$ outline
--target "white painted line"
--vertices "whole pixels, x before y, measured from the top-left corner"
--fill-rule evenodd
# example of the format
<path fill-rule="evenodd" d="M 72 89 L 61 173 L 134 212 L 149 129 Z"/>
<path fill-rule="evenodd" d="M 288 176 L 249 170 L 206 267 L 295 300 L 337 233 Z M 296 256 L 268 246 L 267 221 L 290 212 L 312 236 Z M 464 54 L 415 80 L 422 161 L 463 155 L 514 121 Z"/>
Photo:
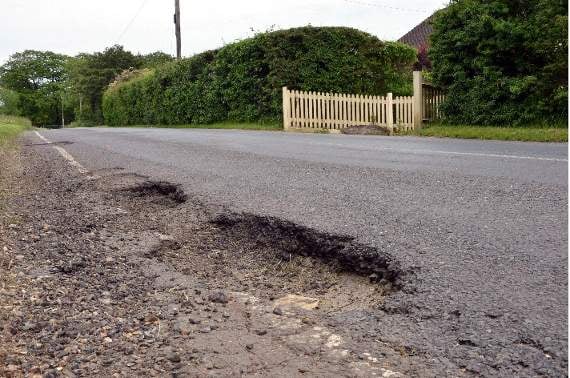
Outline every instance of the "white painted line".
<path fill-rule="evenodd" d="M 525 159 L 530 160 L 549 161 L 564 162 L 568 162 L 568 159 L 556 158 L 539 157 L 531 156 L 505 155 L 499 154 L 475 153 L 465 152 L 441 151 L 427 151 L 426 149 L 425 153 L 443 154 L 456 155 L 475 156 L 484 157 L 498 158 L 513 159 Z"/>
<path fill-rule="evenodd" d="M 59 146 L 55 145 L 51 146 L 57 150 L 60 154 L 70 165 L 74 167 L 82 174 L 87 174 L 89 171 L 78 162 L 74 159 L 74 157 L 70 154 L 63 148 Z M 49 144 L 53 142 L 50 141 L 39 133 L 38 131 L 34 131 L 39 138 L 43 141 Z"/>
<path fill-rule="evenodd" d="M 434 154 L 447 155 L 470 156 L 493 158 L 510 159 L 536 160 L 541 161 L 568 162 L 568 159 L 530 156 L 511 155 L 503 154 L 475 153 L 477 152 L 457 152 L 451 151 L 431 150 L 409 149 L 403 149 L 391 147 L 366 147 L 362 148 L 339 143 L 312 143 L 316 145 L 327 145 L 347 148 L 348 149 L 354 149 L 378 151 L 389 151 L 400 152 L 408 154 L 427 154 L 425 155 Z"/>

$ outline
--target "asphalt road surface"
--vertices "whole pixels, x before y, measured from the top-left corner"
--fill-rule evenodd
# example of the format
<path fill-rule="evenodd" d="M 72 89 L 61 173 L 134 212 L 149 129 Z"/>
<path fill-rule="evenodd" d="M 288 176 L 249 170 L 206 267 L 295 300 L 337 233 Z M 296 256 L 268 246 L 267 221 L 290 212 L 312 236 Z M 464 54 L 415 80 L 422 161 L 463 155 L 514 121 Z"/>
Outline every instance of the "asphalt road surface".
<path fill-rule="evenodd" d="M 273 132 L 198 130 L 96 128 L 42 131 L 42 135 L 55 142 L 70 142 L 62 146 L 89 170 L 121 167 L 126 170 L 181 184 L 186 192 L 206 202 L 225 205 L 233 210 L 277 217 L 333 234 L 348 234 L 392 257 L 408 275 L 403 289 L 388 298 L 382 317 L 362 317 L 362 326 L 374 330 L 383 341 L 403 344 L 407 353 L 414 353 L 441 364 L 444 370 L 496 375 L 567 376 L 568 210 L 568 144 L 555 144 L 478 141 L 405 137 L 378 137 L 292 134 Z"/>

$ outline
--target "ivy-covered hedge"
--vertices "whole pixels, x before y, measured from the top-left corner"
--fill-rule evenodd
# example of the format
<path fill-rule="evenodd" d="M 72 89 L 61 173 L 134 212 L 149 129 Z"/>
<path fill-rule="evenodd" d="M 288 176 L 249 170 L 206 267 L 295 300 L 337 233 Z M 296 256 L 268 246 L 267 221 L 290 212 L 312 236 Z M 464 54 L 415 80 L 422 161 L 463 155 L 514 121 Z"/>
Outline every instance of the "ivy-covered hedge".
<path fill-rule="evenodd" d="M 566 125 L 568 113 L 568 2 L 555 0 L 516 1 L 511 0 L 453 0 L 448 7 L 438 12 L 434 20 L 434 31 L 431 42 L 430 56 L 433 66 L 433 78 L 435 83 L 448 89 L 446 99 L 441 109 L 448 123 L 474 125 L 498 125 L 558 124 Z"/>
<path fill-rule="evenodd" d="M 329 91 L 363 94 L 384 94 L 391 91 L 396 95 L 412 94 L 411 68 L 416 59 L 416 50 L 400 43 L 381 41 L 374 36 L 355 29 L 340 27 L 310 27 L 304 27 L 259 34 L 252 38 L 230 44 L 218 50 L 205 52 L 192 57 L 158 67 L 154 71 L 132 76 L 129 80 L 116 82 L 106 90 L 103 100 L 103 111 L 106 125 L 159 124 L 193 124 L 226 121 L 271 121 L 280 119 L 282 110 L 281 87 L 286 86 L 293 89 L 324 92 Z"/>

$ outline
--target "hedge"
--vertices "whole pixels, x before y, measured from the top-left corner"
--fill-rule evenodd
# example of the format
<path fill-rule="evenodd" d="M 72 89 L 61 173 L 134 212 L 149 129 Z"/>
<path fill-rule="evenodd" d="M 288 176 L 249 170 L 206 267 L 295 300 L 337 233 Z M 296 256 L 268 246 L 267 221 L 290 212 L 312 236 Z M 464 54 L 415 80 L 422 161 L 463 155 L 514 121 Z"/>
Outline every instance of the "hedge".
<path fill-rule="evenodd" d="M 384 94 L 391 91 L 396 95 L 411 95 L 411 68 L 416 59 L 416 51 L 412 48 L 396 42 L 383 42 L 376 37 L 352 28 L 338 27 L 313 27 L 309 26 L 260 34 L 213 51 L 209 51 L 171 63 L 112 84 L 106 91 L 103 98 L 103 114 L 107 125 L 162 124 L 198 124 L 228 121 L 246 122 L 275 121 L 281 119 L 281 87 L 311 91 L 330 91 L 363 94 Z"/>
<path fill-rule="evenodd" d="M 433 78 L 435 83 L 447 89 L 446 100 L 441 109 L 447 123 L 470 125 L 494 125 L 498 126 L 556 124 L 566 126 L 568 114 L 568 2 L 555 0 L 520 1 L 504 0 L 483 1 L 477 0 L 452 0 L 449 6 L 437 13 L 433 23 L 434 29 L 431 39 L 430 57 L 433 65 Z"/>

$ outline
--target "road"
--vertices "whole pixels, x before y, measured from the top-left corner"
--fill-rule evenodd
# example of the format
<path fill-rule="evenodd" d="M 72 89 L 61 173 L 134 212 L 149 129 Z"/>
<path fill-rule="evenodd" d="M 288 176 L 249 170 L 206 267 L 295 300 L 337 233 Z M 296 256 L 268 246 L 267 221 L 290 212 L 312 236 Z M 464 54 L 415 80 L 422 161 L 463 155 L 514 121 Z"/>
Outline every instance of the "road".
<path fill-rule="evenodd" d="M 348 234 L 390 256 L 409 274 L 403 289 L 387 298 L 382 317 L 363 317 L 360 326 L 374 330 L 383 341 L 396 343 L 449 371 L 463 371 L 490 376 L 567 375 L 567 314 L 568 144 L 555 144 L 477 141 L 405 137 L 377 137 L 294 134 L 271 132 L 200 130 L 94 128 L 41 131 L 42 135 L 55 142 L 69 142 L 61 145 L 90 171 L 115 167 L 184 185 L 186 192 L 206 202 L 224 205 L 233 210 L 273 216 L 333 234 Z"/>

